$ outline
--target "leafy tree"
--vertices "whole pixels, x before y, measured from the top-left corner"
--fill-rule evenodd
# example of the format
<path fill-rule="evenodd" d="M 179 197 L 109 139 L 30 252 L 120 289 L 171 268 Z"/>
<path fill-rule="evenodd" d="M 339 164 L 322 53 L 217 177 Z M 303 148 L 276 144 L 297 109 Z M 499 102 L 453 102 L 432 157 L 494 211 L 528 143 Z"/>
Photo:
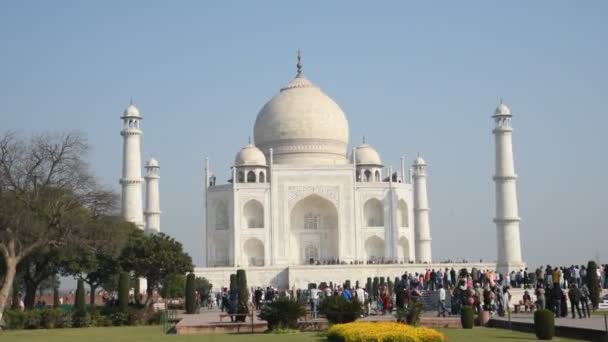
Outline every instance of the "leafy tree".
<path fill-rule="evenodd" d="M 93 308 L 95 304 L 95 295 L 98 288 L 108 283 L 116 280 L 116 275 L 120 270 L 119 259 L 120 253 L 127 243 L 127 238 L 131 230 L 139 230 L 135 225 L 117 216 L 102 215 L 96 218 L 91 224 L 91 238 L 98 242 L 90 246 L 71 246 L 65 254 L 61 263 L 61 273 L 65 276 L 71 275 L 82 280 L 89 286 L 90 292 L 89 302 Z"/>
<path fill-rule="evenodd" d="M 304 305 L 297 301 L 297 299 L 290 299 L 286 297 L 281 297 L 276 300 L 265 305 L 263 307 L 258 316 L 261 319 L 267 321 L 268 327 L 269 330 L 282 329 L 298 329 L 298 319 L 305 315 L 306 310 Z"/>
<path fill-rule="evenodd" d="M 126 247 L 123 250 L 119 259 L 123 270 L 132 271 L 136 277 L 145 277 L 147 281 L 147 293 L 146 304 L 150 303 L 154 289 L 158 289 L 162 281 L 170 274 L 183 274 L 194 271 L 191 257 L 183 250 L 183 245 L 171 237 L 162 233 L 151 235 L 147 235 L 141 231 L 131 231 Z"/>
<path fill-rule="evenodd" d="M 165 298 L 184 298 L 185 294 L 186 280 L 186 276 L 182 274 L 168 274 L 162 281 L 162 287 L 160 291 L 161 296 Z"/>
<path fill-rule="evenodd" d="M 84 158 L 88 148 L 85 138 L 75 132 L 55 135 L 44 134 L 26 140 L 9 131 L 0 135 L 0 252 L 3 257 L 5 271 L 0 289 L 0 321 L 19 265 L 23 259 L 37 251 L 49 247 L 59 247 L 71 244 L 79 244 L 85 246 L 91 242 L 86 239 L 87 224 L 90 218 L 113 209 L 114 194 L 99 187 L 89 170 Z"/>
<path fill-rule="evenodd" d="M 196 298 L 195 287 L 195 276 L 193 273 L 189 273 L 186 278 L 185 299 L 185 306 L 187 314 L 194 314 L 198 305 Z"/>
<path fill-rule="evenodd" d="M 84 283 L 82 280 L 78 280 L 77 283 L 77 287 L 75 295 L 75 302 L 74 307 L 77 312 L 79 312 L 85 310 L 85 294 Z"/>
<path fill-rule="evenodd" d="M 212 288 L 213 288 L 213 286 L 206 278 L 202 277 L 196 277 L 195 280 L 195 288 L 196 290 L 199 294 L 202 300 L 208 299 Z"/>
<path fill-rule="evenodd" d="M 129 274 L 126 272 L 121 272 L 119 276 L 118 289 L 118 301 L 119 309 L 123 312 L 127 310 L 129 299 Z"/>

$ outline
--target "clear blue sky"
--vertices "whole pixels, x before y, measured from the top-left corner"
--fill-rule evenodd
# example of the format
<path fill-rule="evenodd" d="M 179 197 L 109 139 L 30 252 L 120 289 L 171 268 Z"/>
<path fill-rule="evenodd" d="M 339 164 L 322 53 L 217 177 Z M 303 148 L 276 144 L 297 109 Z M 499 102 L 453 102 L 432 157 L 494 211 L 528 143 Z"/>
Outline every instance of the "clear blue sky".
<path fill-rule="evenodd" d="M 495 259 L 495 248 L 492 121 L 490 117 L 501 95 L 515 114 L 513 124 L 524 258 L 532 265 L 583 262 L 597 254 L 608 259 L 607 182 L 608 155 L 606 151 L 608 55 L 608 1 L 435 1 L 431 2 L 275 1 L 2 1 L 0 5 L 0 130 L 15 129 L 25 133 L 53 130 L 80 129 L 88 135 L 92 146 L 91 163 L 96 174 L 117 190 L 121 167 L 121 113 L 132 95 L 144 117 L 143 157 L 156 156 L 161 166 L 162 230 L 182 241 L 197 263 L 202 257 L 202 160 L 207 154 L 219 181 L 226 182 L 234 155 L 251 134 L 257 112 L 295 73 L 295 50 L 302 48 L 305 74 L 341 105 L 350 122 L 351 144 L 359 143 L 362 135 L 377 148 L 386 164 L 397 166 L 402 154 L 410 161 L 419 150 L 429 164 L 429 189 L 434 258 Z"/>

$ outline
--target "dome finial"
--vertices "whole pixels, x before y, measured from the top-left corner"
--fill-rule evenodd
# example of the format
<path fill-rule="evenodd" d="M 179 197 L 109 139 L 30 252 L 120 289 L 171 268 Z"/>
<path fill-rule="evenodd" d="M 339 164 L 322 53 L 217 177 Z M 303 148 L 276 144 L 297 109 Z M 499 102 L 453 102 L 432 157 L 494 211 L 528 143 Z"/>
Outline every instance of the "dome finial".
<path fill-rule="evenodd" d="M 134 104 L 133 101 L 133 97 L 131 96 L 130 98 L 129 105 L 133 105 Z"/>
<path fill-rule="evenodd" d="M 301 55 L 301 51 L 299 48 L 297 51 L 297 73 L 296 77 L 301 77 L 302 75 L 302 70 Z"/>
<path fill-rule="evenodd" d="M 364 134 L 362 138 L 362 143 L 365 144 L 366 143 L 366 139 Z"/>
<path fill-rule="evenodd" d="M 248 139 L 248 144 L 251 144 L 251 136 L 249 136 Z"/>

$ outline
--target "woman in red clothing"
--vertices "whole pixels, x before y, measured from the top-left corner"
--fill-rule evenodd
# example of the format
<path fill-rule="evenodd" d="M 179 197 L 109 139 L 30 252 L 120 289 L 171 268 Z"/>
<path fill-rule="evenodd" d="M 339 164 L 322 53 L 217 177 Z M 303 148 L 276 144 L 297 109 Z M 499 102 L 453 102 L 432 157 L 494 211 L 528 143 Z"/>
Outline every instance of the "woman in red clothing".
<path fill-rule="evenodd" d="M 387 285 L 386 287 L 385 285 L 382 292 L 383 308 L 383 314 L 386 314 L 389 310 L 390 296 Z"/>

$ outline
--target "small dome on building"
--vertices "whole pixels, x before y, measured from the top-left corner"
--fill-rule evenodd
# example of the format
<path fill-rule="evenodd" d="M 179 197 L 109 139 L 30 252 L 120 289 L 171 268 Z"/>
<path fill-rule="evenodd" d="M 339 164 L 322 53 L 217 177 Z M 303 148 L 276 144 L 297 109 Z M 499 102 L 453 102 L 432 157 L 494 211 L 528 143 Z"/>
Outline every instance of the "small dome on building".
<path fill-rule="evenodd" d="M 130 103 L 128 107 L 124 110 L 123 115 L 126 117 L 141 117 L 140 113 L 137 107 L 132 103 Z"/>
<path fill-rule="evenodd" d="M 508 116 L 512 115 L 510 110 L 501 100 L 501 102 L 495 110 L 494 115 L 497 116 L 503 116 L 508 115 Z"/>
<path fill-rule="evenodd" d="M 237 154 L 235 158 L 235 166 L 266 166 L 266 159 L 262 151 L 252 144 L 250 143 L 241 149 Z"/>
<path fill-rule="evenodd" d="M 426 165 L 426 163 L 424 159 L 418 154 L 418 155 L 414 161 L 413 165 L 415 166 L 418 165 L 422 165 L 420 166 Z"/>
<path fill-rule="evenodd" d="M 147 167 L 159 167 L 159 165 L 158 161 L 154 158 L 151 158 L 147 161 L 146 166 Z"/>
<path fill-rule="evenodd" d="M 356 162 L 357 165 L 373 165 L 382 166 L 382 162 L 380 157 L 376 150 L 372 146 L 365 143 L 360 145 L 355 148 Z M 352 154 L 351 156 L 351 163 L 352 161 Z"/>

